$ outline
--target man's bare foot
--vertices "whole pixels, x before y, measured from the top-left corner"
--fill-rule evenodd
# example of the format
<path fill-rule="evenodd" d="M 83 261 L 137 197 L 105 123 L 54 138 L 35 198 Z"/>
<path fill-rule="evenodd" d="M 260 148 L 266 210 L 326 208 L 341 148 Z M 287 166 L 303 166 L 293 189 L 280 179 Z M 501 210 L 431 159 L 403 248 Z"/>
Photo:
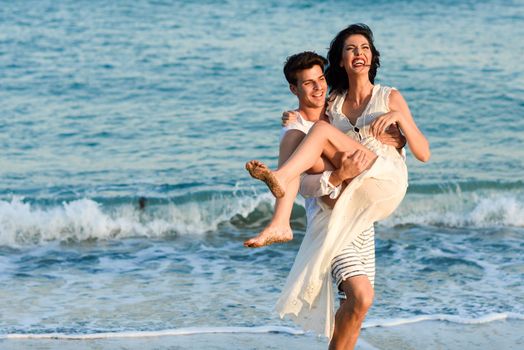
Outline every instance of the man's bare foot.
<path fill-rule="evenodd" d="M 272 193 L 276 198 L 280 198 L 284 196 L 285 192 L 280 184 L 278 180 L 271 170 L 263 163 L 256 160 L 252 160 L 247 162 L 245 166 L 248 171 L 252 177 L 260 180 L 266 183 L 266 184 Z"/>
<path fill-rule="evenodd" d="M 276 243 L 284 243 L 289 241 L 293 239 L 293 235 L 292 231 L 290 227 L 267 226 L 266 228 L 255 237 L 245 241 L 244 244 L 245 247 L 257 248 L 269 245 Z"/>

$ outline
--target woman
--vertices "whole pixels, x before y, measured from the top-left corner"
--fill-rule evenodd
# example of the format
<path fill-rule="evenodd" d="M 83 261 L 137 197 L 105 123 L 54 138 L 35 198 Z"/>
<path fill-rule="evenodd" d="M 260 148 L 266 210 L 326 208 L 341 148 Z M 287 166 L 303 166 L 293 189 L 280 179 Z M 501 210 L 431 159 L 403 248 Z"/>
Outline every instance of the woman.
<path fill-rule="evenodd" d="M 352 25 L 339 33 L 332 42 L 328 55 L 329 65 L 326 74 L 332 92 L 327 112 L 331 125 L 326 122 L 317 122 L 291 158 L 276 171 L 271 171 L 263 164 L 257 161 L 247 162 L 246 167 L 252 176 L 265 181 L 275 196 L 279 197 L 284 194 L 288 183 L 314 165 L 322 155 L 336 166 L 340 166 L 340 154 L 360 150 L 372 158 L 372 164 L 346 187 L 334 208 L 329 223 L 321 223 L 304 239 L 277 306 L 280 316 L 290 314 L 306 328 L 316 330 L 332 338 L 330 348 L 352 348 L 356 342 L 360 325 L 367 309 L 355 318 L 355 309 L 352 301 L 344 303 L 337 312 L 333 323 L 333 304 L 331 286 L 330 263 L 337 252 L 337 247 L 345 246 L 353 241 L 356 235 L 374 222 L 385 218 L 393 212 L 403 199 L 407 186 L 407 171 L 404 161 L 395 148 L 381 143 L 376 138 L 395 123 L 405 135 L 409 148 L 416 158 L 425 162 L 430 158 L 429 144 L 416 125 L 405 101 L 399 92 L 393 89 L 373 84 L 379 63 L 379 52 L 374 48 L 372 33 L 366 25 Z M 347 285 L 342 288 L 346 293 L 350 293 L 351 286 Z M 322 225 L 328 225 L 327 233 Z"/>

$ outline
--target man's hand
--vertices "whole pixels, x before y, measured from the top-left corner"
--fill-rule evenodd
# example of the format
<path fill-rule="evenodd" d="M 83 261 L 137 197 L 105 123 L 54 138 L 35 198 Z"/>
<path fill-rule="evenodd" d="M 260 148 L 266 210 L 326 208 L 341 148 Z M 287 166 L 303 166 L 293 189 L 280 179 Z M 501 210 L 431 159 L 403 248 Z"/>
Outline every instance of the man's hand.
<path fill-rule="evenodd" d="M 358 150 L 353 153 L 349 152 L 343 152 L 341 158 L 341 166 L 337 170 L 333 171 L 329 180 L 332 185 L 337 186 L 341 183 L 345 181 L 349 181 L 359 175 L 365 170 L 368 169 L 372 161 L 372 157 L 371 157 L 365 152 L 361 150 Z"/>
<path fill-rule="evenodd" d="M 296 121 L 298 117 L 297 114 L 299 113 L 295 111 L 284 111 L 282 115 L 282 125 L 283 127 L 287 126 L 292 123 L 296 122 Z"/>
<path fill-rule="evenodd" d="M 376 139 L 382 143 L 389 145 L 399 149 L 403 148 L 406 144 L 406 138 L 402 134 L 398 128 L 397 124 L 391 124 L 387 129 L 385 133 L 380 134 Z"/>

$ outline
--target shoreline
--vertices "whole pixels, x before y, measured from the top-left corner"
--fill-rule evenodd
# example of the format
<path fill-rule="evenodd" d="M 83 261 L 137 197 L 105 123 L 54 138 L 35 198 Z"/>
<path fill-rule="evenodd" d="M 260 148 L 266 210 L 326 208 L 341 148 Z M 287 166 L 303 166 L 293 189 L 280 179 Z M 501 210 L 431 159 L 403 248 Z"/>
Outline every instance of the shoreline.
<path fill-rule="evenodd" d="M 269 326 L 265 327 L 199 327 L 153 332 L 104 333 L 85 335 L 36 334 L 19 334 L 13 337 L 6 335 L 0 336 L 0 349 L 18 350 L 32 348 L 47 350 L 59 348 L 67 350 L 80 348 L 89 349 L 109 349 L 116 348 L 141 350 L 150 348 L 161 349 L 290 349 L 312 350 L 327 348 L 327 339 L 304 333 L 299 330 L 287 327 Z M 380 326 L 374 325 L 363 327 L 357 349 L 367 350 L 380 349 L 451 349 L 462 350 L 486 348 L 519 349 L 524 346 L 524 336 L 521 331 L 524 327 L 524 319 L 504 319 L 480 323 L 459 323 L 447 321 L 427 320 L 394 325 Z"/>

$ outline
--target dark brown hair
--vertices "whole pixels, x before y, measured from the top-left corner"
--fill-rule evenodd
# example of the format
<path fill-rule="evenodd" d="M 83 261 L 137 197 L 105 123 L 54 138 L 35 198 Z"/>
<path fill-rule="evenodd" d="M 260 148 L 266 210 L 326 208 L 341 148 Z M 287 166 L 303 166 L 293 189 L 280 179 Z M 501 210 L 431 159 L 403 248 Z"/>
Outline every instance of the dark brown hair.
<path fill-rule="evenodd" d="M 380 67 L 380 53 L 376 48 L 373 41 L 373 34 L 370 28 L 366 25 L 361 23 L 352 24 L 338 33 L 331 43 L 328 53 L 328 58 L 329 64 L 326 70 L 326 79 L 330 88 L 330 92 L 344 93 L 343 92 L 349 89 L 349 83 L 345 69 L 340 66 L 345 41 L 349 36 L 357 34 L 363 35 L 368 40 L 372 54 L 372 59 L 369 72 L 369 79 L 373 84 L 379 67 Z"/>
<path fill-rule="evenodd" d="M 327 64 L 327 60 L 323 57 L 314 52 L 310 51 L 306 51 L 287 57 L 283 70 L 285 77 L 289 84 L 296 85 L 297 83 L 297 72 L 314 67 L 316 65 L 320 66 L 323 72 L 326 64 Z"/>

